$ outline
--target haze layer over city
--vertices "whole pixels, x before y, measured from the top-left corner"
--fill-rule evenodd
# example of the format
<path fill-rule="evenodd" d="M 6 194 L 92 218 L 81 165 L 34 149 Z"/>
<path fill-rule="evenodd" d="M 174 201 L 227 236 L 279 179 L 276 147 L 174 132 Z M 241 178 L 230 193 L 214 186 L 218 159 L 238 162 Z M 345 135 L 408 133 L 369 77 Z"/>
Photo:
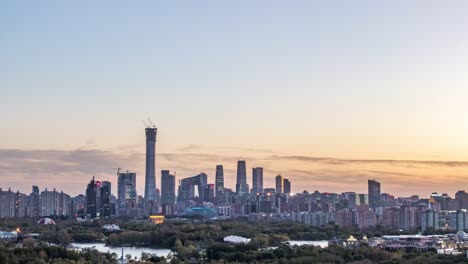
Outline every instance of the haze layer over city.
<path fill-rule="evenodd" d="M 0 12 L 0 88 L 1 92 L 0 187 L 29 193 L 33 184 L 43 188 L 62 190 L 72 195 L 82 194 L 92 177 L 117 184 L 116 167 L 136 172 L 138 193 L 144 194 L 145 156 L 145 123 L 149 116 L 158 126 L 156 150 L 156 187 L 160 187 L 160 170 L 170 170 L 178 180 L 205 172 L 210 183 L 214 183 L 216 165 L 223 164 L 225 186 L 235 190 L 237 160 L 246 160 L 248 184 L 252 181 L 251 168 L 263 167 L 264 187 L 274 187 L 278 173 L 292 181 L 292 192 L 368 192 L 368 179 L 377 179 L 382 185 L 382 191 L 397 196 L 420 195 L 427 198 L 434 192 L 453 194 L 467 188 L 465 178 L 468 173 L 468 124 L 466 120 L 468 92 L 465 73 L 468 69 L 466 2 L 453 2 L 442 8 L 431 1 L 386 3 L 369 1 L 338 4 L 334 1 L 286 3 L 259 1 L 255 2 L 223 3 L 213 1 L 181 4 L 170 2 L 125 3 L 116 8 L 110 3 L 50 3 L 43 1 L 26 5 L 14 2 L 1 4 Z"/>

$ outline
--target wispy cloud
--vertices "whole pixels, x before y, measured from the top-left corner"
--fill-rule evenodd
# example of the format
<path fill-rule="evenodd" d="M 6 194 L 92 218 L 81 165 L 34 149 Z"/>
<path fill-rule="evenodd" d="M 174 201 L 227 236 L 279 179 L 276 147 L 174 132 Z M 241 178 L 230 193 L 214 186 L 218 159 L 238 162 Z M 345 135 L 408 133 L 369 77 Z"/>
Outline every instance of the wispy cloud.
<path fill-rule="evenodd" d="M 189 145 L 185 145 L 187 146 L 180 147 L 175 150 L 179 151 L 189 151 L 198 150 L 202 148 L 202 146 L 201 145 L 191 144 Z"/>
<path fill-rule="evenodd" d="M 455 191 L 465 182 L 465 177 L 468 173 L 468 162 L 464 161 L 375 160 L 369 159 L 348 159 L 328 157 L 317 157 L 282 155 L 269 155 L 268 153 L 241 151 L 236 152 L 245 155 L 214 154 L 217 152 L 193 152 L 181 153 L 177 151 L 157 153 L 156 170 L 167 169 L 177 173 L 177 179 L 191 176 L 201 172 L 207 172 L 210 182 L 214 181 L 215 164 L 224 164 L 226 185 L 232 188 L 235 184 L 237 159 L 247 160 L 247 167 L 263 166 L 265 187 L 274 187 L 274 177 L 279 173 L 292 180 L 293 191 L 309 190 L 338 191 L 353 190 L 366 193 L 367 179 L 374 178 L 382 182 L 383 191 L 402 194 L 417 193 L 426 193 L 430 190 L 450 192 Z M 81 148 L 74 150 L 34 150 L 0 149 L 0 170 L 1 188 L 13 187 L 27 192 L 33 183 L 43 187 L 62 189 L 73 194 L 82 193 L 88 180 L 94 175 L 103 180 L 109 180 L 116 183 L 114 168 L 123 168 L 137 172 L 137 187 L 142 191 L 144 182 L 144 150 L 139 146 L 124 146 L 124 147 L 107 150 Z M 251 169 L 247 169 L 250 181 Z M 196 146 L 184 148 L 195 150 Z M 156 179 L 159 183 L 159 174 Z"/>
<path fill-rule="evenodd" d="M 360 164 L 379 164 L 402 165 L 406 166 L 413 165 L 433 166 L 456 167 L 468 167 L 468 161 L 449 161 L 427 160 L 407 160 L 373 159 L 345 159 L 326 157 L 297 156 L 287 156 L 273 155 L 268 158 L 276 160 L 292 160 L 306 162 L 317 162 L 330 164 L 337 165 Z"/>
<path fill-rule="evenodd" d="M 269 149 L 255 148 L 235 147 L 231 146 L 222 146 L 224 147 L 220 147 L 217 149 L 231 150 L 247 152 L 256 153 L 273 153 L 273 150 Z"/>

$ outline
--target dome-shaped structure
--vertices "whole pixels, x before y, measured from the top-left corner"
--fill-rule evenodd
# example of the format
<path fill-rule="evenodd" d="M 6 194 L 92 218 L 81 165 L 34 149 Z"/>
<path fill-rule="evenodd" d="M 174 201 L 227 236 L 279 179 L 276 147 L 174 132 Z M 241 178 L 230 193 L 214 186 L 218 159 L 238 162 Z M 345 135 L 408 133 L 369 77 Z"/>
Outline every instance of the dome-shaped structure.
<path fill-rule="evenodd" d="M 457 238 L 460 239 L 464 239 L 468 238 L 468 234 L 463 231 L 458 231 L 456 234 Z"/>
<path fill-rule="evenodd" d="M 250 242 L 252 240 L 250 239 L 238 236 L 228 236 L 224 238 L 224 242 L 236 244 L 240 244 L 242 243 L 246 244 Z"/>
<path fill-rule="evenodd" d="M 55 221 L 54 220 L 50 218 L 45 217 L 43 218 L 42 218 L 37 222 L 39 226 L 40 225 L 56 225 Z"/>

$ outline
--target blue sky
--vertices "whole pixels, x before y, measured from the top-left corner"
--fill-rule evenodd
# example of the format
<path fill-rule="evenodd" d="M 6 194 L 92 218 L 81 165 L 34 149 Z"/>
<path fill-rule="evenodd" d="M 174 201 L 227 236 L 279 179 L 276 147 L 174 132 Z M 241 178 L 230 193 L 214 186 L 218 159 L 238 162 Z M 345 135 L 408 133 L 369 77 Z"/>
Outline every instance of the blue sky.
<path fill-rule="evenodd" d="M 110 151 L 127 146 L 141 148 L 144 134 L 141 120 L 151 117 L 160 127 L 158 152 L 171 153 L 192 145 L 199 146 L 191 151 L 240 157 L 249 155 L 244 151 L 224 153 L 225 147 L 267 149 L 279 154 L 365 159 L 468 160 L 468 126 L 466 122 L 468 90 L 466 76 L 468 65 L 467 3 L 463 1 L 316 1 L 141 1 L 137 2 L 111 1 L 82 1 L 73 3 L 61 1 L 13 1 L 0 4 L 0 53 L 1 129 L 0 149 L 73 151 L 82 148 Z M 288 174 L 289 167 L 271 170 Z M 205 169 L 194 164 L 193 172 Z M 133 170 L 142 171 L 138 164 Z M 181 173 L 190 176 L 191 170 Z"/>

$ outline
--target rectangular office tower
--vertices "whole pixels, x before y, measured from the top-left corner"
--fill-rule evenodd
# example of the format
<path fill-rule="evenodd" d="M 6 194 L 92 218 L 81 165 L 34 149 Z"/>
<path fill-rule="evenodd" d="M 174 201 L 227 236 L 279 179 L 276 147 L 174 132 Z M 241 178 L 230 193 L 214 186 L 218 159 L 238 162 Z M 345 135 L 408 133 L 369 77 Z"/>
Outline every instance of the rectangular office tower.
<path fill-rule="evenodd" d="M 263 168 L 259 167 L 257 167 L 252 169 L 252 193 L 256 194 L 260 194 L 263 193 Z"/>
<path fill-rule="evenodd" d="M 374 209 L 381 206 L 381 201 L 380 203 L 381 197 L 381 187 L 380 183 L 375 180 L 368 180 L 368 191 L 369 207 L 373 209 Z"/>
<path fill-rule="evenodd" d="M 146 207 L 151 207 L 156 206 L 156 191 L 155 168 L 155 146 L 156 142 L 157 128 L 153 126 L 154 127 L 148 127 L 145 129 L 146 137 L 146 160 L 145 183 L 145 193 L 144 200 L 145 198 Z"/>
<path fill-rule="evenodd" d="M 275 178 L 276 186 L 276 194 L 282 194 L 283 192 L 283 186 L 284 182 L 283 181 L 283 177 L 281 175 L 277 175 Z"/>
<path fill-rule="evenodd" d="M 285 178 L 283 180 L 283 190 L 284 194 L 289 194 L 287 195 L 291 194 L 291 183 L 289 179 Z"/>
<path fill-rule="evenodd" d="M 244 194 L 248 194 L 249 192 L 249 187 L 247 183 L 246 170 L 246 162 L 242 160 L 240 160 L 239 162 L 238 160 L 237 171 L 237 178 L 236 189 L 236 193 L 241 195 Z"/>
<path fill-rule="evenodd" d="M 118 188 L 117 192 L 118 196 L 118 208 L 137 208 L 137 203 L 136 180 L 136 173 L 127 171 L 122 173 L 120 172 L 117 173 L 118 179 Z"/>
<path fill-rule="evenodd" d="M 172 204 L 172 206 L 175 202 L 176 195 L 175 194 L 175 176 L 170 174 L 170 170 L 162 170 L 161 173 L 161 195 L 162 205 L 167 204 Z"/>
<path fill-rule="evenodd" d="M 218 197 L 218 198 L 222 196 L 224 192 L 224 178 L 223 165 L 218 165 L 216 166 L 215 185 L 215 189 L 216 197 Z"/>
<path fill-rule="evenodd" d="M 87 186 L 86 191 L 86 214 L 87 214 L 92 218 L 96 218 L 97 214 L 96 205 L 97 189 L 96 182 L 94 177 L 94 175 L 92 179 Z"/>
<path fill-rule="evenodd" d="M 105 217 L 109 217 L 111 214 L 111 203 L 110 199 L 111 193 L 111 182 L 107 181 L 103 181 L 101 184 L 101 216 Z"/>

